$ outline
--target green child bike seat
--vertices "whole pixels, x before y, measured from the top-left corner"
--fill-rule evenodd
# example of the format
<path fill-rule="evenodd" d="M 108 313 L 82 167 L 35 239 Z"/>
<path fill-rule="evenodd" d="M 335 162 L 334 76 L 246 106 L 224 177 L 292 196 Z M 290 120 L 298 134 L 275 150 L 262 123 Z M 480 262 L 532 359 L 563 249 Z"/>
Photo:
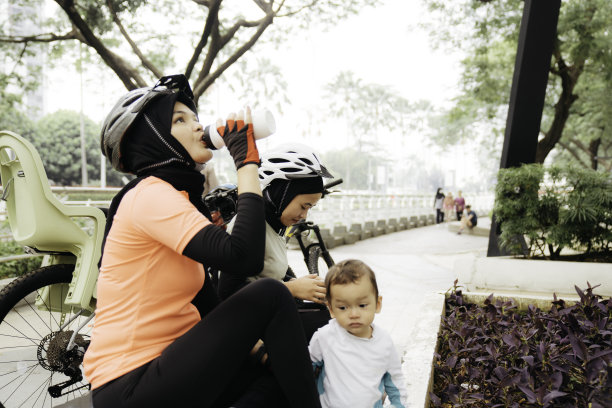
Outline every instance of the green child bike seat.
<path fill-rule="evenodd" d="M 100 209 L 86 206 L 68 206 L 59 201 L 51 191 L 48 179 L 40 157 L 33 145 L 21 136 L 9 131 L 0 131 L 0 176 L 3 188 L 2 197 L 6 204 L 9 223 L 15 240 L 18 244 L 45 253 L 71 253 L 76 259 L 75 268 L 66 299 L 64 303 L 79 310 L 84 309 L 92 313 L 95 308 L 95 290 L 98 273 L 97 265 L 100 255 L 106 217 Z M 93 220 L 93 233 L 88 234 L 75 220 L 84 217 Z"/>

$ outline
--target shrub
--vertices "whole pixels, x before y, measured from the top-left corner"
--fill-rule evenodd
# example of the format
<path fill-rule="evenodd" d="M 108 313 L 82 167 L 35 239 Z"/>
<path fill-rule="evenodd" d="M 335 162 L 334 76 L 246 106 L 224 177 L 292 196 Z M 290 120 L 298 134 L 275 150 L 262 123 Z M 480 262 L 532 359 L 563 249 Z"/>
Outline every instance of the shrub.
<path fill-rule="evenodd" d="M 18 260 L 3 262 L 0 263 L 0 279 L 2 279 L 20 276 L 41 266 L 42 257 L 32 257 Z M 4 257 L 12 255 L 22 254 L 24 253 L 23 248 L 13 241 L 13 240 L 0 242 L 0 257 Z"/>
<path fill-rule="evenodd" d="M 563 167 L 554 166 L 546 168 L 539 164 L 527 164 L 517 168 L 501 169 L 498 174 L 494 212 L 501 228 L 500 246 L 512 254 L 521 254 L 527 257 L 545 256 L 558 260 L 562 249 L 568 248 L 584 254 L 583 258 L 595 254 L 610 254 L 612 250 L 612 180 L 608 174 L 569 166 Z"/>
<path fill-rule="evenodd" d="M 612 298 L 605 300 L 592 292 L 594 288 L 589 284 L 585 291 L 575 287 L 581 300 L 570 306 L 555 297 L 548 314 L 530 305 L 526 312 L 518 312 L 513 300 L 504 302 L 488 297 L 482 306 L 466 303 L 460 290 L 455 290 L 446 300 L 446 314 L 442 321 L 434 364 L 434 383 L 430 398 L 430 407 L 561 407 L 583 407 L 600 408 L 612 406 Z"/>

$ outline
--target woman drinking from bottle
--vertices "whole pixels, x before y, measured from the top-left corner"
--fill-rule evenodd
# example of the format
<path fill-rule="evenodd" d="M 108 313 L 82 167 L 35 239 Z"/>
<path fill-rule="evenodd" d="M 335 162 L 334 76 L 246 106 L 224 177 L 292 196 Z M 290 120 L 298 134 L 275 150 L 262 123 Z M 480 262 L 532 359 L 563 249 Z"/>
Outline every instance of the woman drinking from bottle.
<path fill-rule="evenodd" d="M 203 131 L 198 119 L 191 89 L 183 74 L 163 78 L 153 87 L 134 90 L 122 97 L 105 119 L 101 137 L 101 148 L 116 170 L 137 175 L 113 199 L 109 211 L 97 290 L 97 308 L 91 342 L 84 359 L 85 373 L 92 385 L 94 407 L 99 408 L 113 407 L 320 407 L 305 340 L 291 293 L 282 283 L 267 278 L 250 286 L 220 305 L 204 271 L 204 267 L 237 270 L 261 269 L 263 262 L 265 225 L 263 201 L 257 175 L 260 159 L 254 139 L 249 110 L 228 116 L 226 121 L 217 121 L 217 127 L 236 165 L 239 195 L 236 222 L 232 236 L 212 224 L 202 200 L 203 179 L 197 165 L 211 160 L 212 154 L 202 139 Z M 258 339 L 264 339 L 270 358 L 270 370 L 250 364 L 249 357 Z"/>

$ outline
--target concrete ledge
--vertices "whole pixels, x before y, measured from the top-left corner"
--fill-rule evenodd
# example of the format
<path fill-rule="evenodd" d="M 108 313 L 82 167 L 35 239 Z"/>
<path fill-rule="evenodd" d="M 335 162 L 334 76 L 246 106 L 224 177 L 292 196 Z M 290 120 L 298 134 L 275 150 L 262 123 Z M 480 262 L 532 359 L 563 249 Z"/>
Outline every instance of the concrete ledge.
<path fill-rule="evenodd" d="M 525 311 L 528 309 L 529 305 L 535 306 L 544 311 L 548 311 L 551 307 L 554 299 L 552 293 L 529 292 L 498 292 L 492 291 L 486 292 L 461 292 L 465 301 L 483 306 L 485 300 L 493 293 L 493 297 L 496 301 L 498 299 L 504 302 L 513 299 L 516 305 L 518 310 Z M 581 300 L 576 293 L 576 296 L 565 295 L 557 296 L 558 299 L 562 299 L 572 303 Z"/>
<path fill-rule="evenodd" d="M 478 225 L 473 228 L 464 228 L 461 234 L 480 236 L 484 236 L 488 237 L 491 229 L 483 226 Z M 458 221 L 448 222 L 448 230 L 451 232 L 457 233 L 461 226 L 461 222 Z"/>
<path fill-rule="evenodd" d="M 420 314 L 415 326 L 403 325 L 402 333 L 393 333 L 394 341 L 402 359 L 402 371 L 406 381 L 409 407 L 429 408 L 429 394 L 433 386 L 433 372 L 434 354 L 437 349 L 437 341 L 442 317 L 445 312 L 445 294 L 433 293 L 426 296 L 420 306 L 414 309 L 406 310 L 406 313 L 416 313 Z"/>
<path fill-rule="evenodd" d="M 345 225 L 338 225 L 333 228 L 332 234 L 333 236 L 342 238 L 344 244 L 353 244 L 359 240 L 359 236 L 355 232 L 349 231 Z"/>
<path fill-rule="evenodd" d="M 552 294 L 556 293 L 558 297 L 573 298 L 577 296 L 574 285 L 584 289 L 588 281 L 592 286 L 601 285 L 595 290 L 596 294 L 607 297 L 612 296 L 612 264 L 608 263 L 576 262 L 520 259 L 508 257 L 500 257 L 480 258 L 472 257 L 459 260 L 455 263 L 455 271 L 460 283 L 470 292 L 498 292 L 523 296 L 540 296 L 545 293 L 552 299 Z"/>

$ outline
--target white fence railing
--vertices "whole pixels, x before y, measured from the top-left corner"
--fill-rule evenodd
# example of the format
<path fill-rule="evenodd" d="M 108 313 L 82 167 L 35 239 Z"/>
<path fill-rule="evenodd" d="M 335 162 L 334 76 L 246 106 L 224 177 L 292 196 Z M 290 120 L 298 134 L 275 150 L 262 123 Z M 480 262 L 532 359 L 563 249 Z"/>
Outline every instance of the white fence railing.
<path fill-rule="evenodd" d="M 330 227 L 340 224 L 349 225 L 355 223 L 363 223 L 367 221 L 387 220 L 393 218 L 409 217 L 414 215 L 435 214 L 433 207 L 433 196 L 429 194 L 375 194 L 333 193 L 322 200 L 310 211 L 309 218 L 314 222 L 322 226 Z M 493 208 L 494 198 L 492 193 L 464 195 L 467 204 L 470 204 L 477 214 L 486 215 Z"/>
<path fill-rule="evenodd" d="M 428 193 L 392 194 L 370 193 L 353 193 L 335 192 L 320 201 L 309 213 L 309 219 L 323 227 L 331 228 L 335 225 L 345 225 L 349 226 L 354 223 L 363 223 L 367 221 L 388 220 L 392 218 L 410 217 L 414 215 L 434 214 L 433 203 L 433 195 Z M 119 188 L 65 187 L 58 187 L 54 186 L 50 188 L 66 205 L 78 205 L 108 207 L 110 201 L 91 200 L 71 201 L 66 200 L 67 194 L 78 192 L 86 194 L 90 192 L 119 192 Z M 473 209 L 481 216 L 488 214 L 493 207 L 495 196 L 491 193 L 481 193 L 475 194 L 465 193 L 466 204 L 471 204 Z M 4 202 L 0 201 L 0 220 L 5 218 Z"/>

